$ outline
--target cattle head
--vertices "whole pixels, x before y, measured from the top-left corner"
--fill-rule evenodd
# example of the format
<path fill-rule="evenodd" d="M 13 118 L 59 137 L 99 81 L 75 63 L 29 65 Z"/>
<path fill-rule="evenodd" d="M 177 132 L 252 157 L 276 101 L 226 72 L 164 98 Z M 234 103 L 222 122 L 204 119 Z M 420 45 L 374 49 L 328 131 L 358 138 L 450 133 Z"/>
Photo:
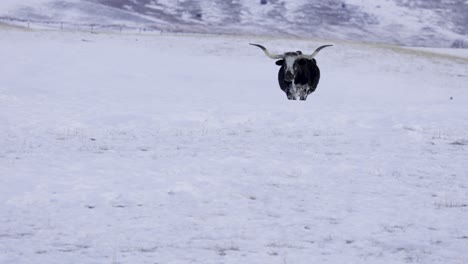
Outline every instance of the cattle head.
<path fill-rule="evenodd" d="M 304 54 L 300 51 L 288 52 L 281 54 L 272 54 L 262 45 L 249 43 L 251 45 L 256 46 L 263 50 L 268 57 L 277 60 L 276 64 L 282 67 L 279 78 L 283 78 L 280 82 L 281 89 L 286 92 L 288 99 L 300 99 L 305 100 L 310 91 L 315 89 L 315 87 L 311 88 L 309 78 L 311 77 L 310 68 L 311 63 L 316 66 L 316 62 L 314 58 L 318 53 L 318 52 L 324 48 L 332 46 L 333 45 L 323 45 L 316 49 L 312 54 L 308 55 Z M 282 80 L 284 85 L 288 85 L 287 90 L 282 84 Z M 301 80 L 307 80 L 304 82 Z"/>
<path fill-rule="evenodd" d="M 276 62 L 276 65 L 281 66 L 284 68 L 284 81 L 288 82 L 292 82 L 295 78 L 296 74 L 300 72 L 303 67 L 306 66 L 307 62 L 305 58 L 301 58 L 302 53 L 301 51 L 297 51 L 295 52 L 288 52 L 284 53 L 284 57 Z"/>

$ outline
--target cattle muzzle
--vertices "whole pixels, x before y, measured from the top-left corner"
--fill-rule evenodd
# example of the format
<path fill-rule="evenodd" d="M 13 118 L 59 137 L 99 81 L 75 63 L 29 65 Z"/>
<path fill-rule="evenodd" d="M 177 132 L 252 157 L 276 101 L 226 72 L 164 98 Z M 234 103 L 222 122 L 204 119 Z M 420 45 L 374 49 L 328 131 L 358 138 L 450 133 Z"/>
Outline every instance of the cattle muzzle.
<path fill-rule="evenodd" d="M 294 79 L 294 74 L 292 72 L 288 71 L 287 71 L 284 76 L 284 80 L 287 82 L 292 82 Z"/>

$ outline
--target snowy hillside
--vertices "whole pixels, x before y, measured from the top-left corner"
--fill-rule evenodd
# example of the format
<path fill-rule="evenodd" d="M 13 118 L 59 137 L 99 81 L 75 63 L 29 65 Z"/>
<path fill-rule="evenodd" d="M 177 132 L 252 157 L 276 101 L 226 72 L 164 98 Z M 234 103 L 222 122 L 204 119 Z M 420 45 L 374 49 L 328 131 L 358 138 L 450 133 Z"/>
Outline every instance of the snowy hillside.
<path fill-rule="evenodd" d="M 277 66 L 256 47 L 248 46 L 249 42 L 262 43 L 274 51 L 298 50 L 311 51 L 323 42 L 251 37 L 204 37 L 116 35 L 8 30 L 0 27 L 0 121 L 0 263 L 263 263 L 337 263 L 468 263 L 468 108 L 468 56 L 454 50 L 448 55 L 416 50 L 335 42 L 335 47 L 323 51 L 316 57 L 323 73 L 318 89 L 304 102 L 286 100 L 276 81 Z"/>
<path fill-rule="evenodd" d="M 464 0 L 329 0 L 318 1 L 298 0 L 291 1 L 269 0 L 234 0 L 230 1 L 222 0 L 187 0 L 181 1 L 155 0 L 2 0 L 0 4 L 0 15 L 7 23 L 9 18 L 74 23 L 119 24 L 131 26 L 149 27 L 160 30 L 206 33 L 250 34 L 290 36 L 355 40 L 373 42 L 436 47 L 468 47 L 468 2 Z"/>

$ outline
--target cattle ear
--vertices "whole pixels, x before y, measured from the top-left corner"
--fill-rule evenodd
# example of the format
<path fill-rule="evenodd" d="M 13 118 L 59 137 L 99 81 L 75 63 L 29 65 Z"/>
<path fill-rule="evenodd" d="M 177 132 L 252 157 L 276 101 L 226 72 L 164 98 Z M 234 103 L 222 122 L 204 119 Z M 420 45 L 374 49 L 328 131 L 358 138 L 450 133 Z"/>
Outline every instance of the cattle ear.
<path fill-rule="evenodd" d="M 277 62 L 276 60 L 276 65 L 281 66 L 283 65 L 284 61 L 285 60 L 278 60 Z"/>

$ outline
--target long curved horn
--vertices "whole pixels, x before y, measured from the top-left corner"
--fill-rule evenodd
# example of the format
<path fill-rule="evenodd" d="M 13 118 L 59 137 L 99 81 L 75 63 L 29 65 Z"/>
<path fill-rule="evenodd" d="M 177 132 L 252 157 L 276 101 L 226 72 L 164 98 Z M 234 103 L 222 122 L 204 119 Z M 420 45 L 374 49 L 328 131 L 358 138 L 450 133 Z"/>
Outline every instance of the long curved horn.
<path fill-rule="evenodd" d="M 264 51 L 267 56 L 273 59 L 281 59 L 285 56 L 278 54 L 272 54 L 263 46 L 262 45 L 249 43 L 251 45 L 256 46 L 260 48 Z"/>
<path fill-rule="evenodd" d="M 302 55 L 301 57 L 308 59 L 312 59 L 313 58 L 323 49 L 327 47 L 330 47 L 334 45 L 324 45 L 319 47 L 312 53 L 314 54 L 308 55 Z"/>

